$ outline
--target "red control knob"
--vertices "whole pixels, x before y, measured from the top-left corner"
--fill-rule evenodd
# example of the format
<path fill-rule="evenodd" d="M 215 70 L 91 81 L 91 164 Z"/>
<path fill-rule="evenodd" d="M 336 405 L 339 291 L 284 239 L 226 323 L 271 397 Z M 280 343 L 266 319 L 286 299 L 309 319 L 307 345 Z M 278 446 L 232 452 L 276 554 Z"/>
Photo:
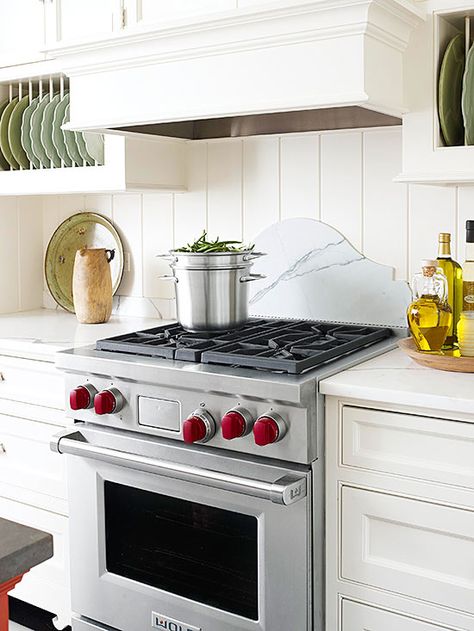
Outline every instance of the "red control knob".
<path fill-rule="evenodd" d="M 227 440 L 231 440 L 237 438 L 245 436 L 251 431 L 253 423 L 253 417 L 247 410 L 241 407 L 236 407 L 236 408 L 229 410 L 223 417 L 221 421 L 222 437 Z"/>
<path fill-rule="evenodd" d="M 280 416 L 276 414 L 265 415 L 258 418 L 254 425 L 253 430 L 255 443 L 260 446 L 264 446 L 280 441 L 284 434 L 285 434 L 286 428 L 284 423 Z"/>
<path fill-rule="evenodd" d="M 192 444 L 196 442 L 201 441 L 206 437 L 206 427 L 205 423 L 201 418 L 196 416 L 192 416 L 184 421 L 183 426 L 183 438 L 184 442 Z"/>
<path fill-rule="evenodd" d="M 76 411 L 91 408 L 93 404 L 94 396 L 97 392 L 94 387 L 87 384 L 88 385 L 79 386 L 70 392 L 69 401 L 71 409 Z"/>
<path fill-rule="evenodd" d="M 241 437 L 245 433 L 246 425 L 245 419 L 243 417 L 239 412 L 231 411 L 224 415 L 221 421 L 222 437 L 227 440 L 230 440 Z"/>
<path fill-rule="evenodd" d="M 190 444 L 197 442 L 205 443 L 214 436 L 216 429 L 215 422 L 213 418 L 208 412 L 201 408 L 197 410 L 188 418 L 183 423 L 183 441 Z"/>
<path fill-rule="evenodd" d="M 121 393 L 114 388 L 104 390 L 95 395 L 94 400 L 94 407 L 96 414 L 101 415 L 111 414 L 119 412 L 123 406 L 123 399 Z"/>

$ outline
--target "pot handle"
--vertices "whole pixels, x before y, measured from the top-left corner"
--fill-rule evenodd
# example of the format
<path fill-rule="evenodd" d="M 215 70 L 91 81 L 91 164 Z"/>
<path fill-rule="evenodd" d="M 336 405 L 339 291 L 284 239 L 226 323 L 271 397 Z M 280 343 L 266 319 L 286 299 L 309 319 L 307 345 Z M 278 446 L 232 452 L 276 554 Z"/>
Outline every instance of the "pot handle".
<path fill-rule="evenodd" d="M 241 283 L 245 283 L 266 278 L 266 276 L 262 274 L 249 274 L 246 276 L 244 276 L 239 279 Z"/>
<path fill-rule="evenodd" d="M 267 255 L 267 253 L 257 252 L 252 252 L 249 254 L 244 256 L 243 259 L 246 261 L 250 261 L 258 258 Z"/>
<path fill-rule="evenodd" d="M 168 281 L 172 281 L 176 283 L 178 282 L 178 280 L 175 276 L 171 275 L 162 275 L 157 277 L 159 278 L 157 279 Z"/>

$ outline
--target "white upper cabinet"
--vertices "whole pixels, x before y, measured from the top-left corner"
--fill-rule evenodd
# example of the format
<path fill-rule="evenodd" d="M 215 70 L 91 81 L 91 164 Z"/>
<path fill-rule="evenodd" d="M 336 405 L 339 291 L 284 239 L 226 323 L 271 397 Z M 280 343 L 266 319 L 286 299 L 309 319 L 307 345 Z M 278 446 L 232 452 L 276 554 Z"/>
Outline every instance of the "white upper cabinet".
<path fill-rule="evenodd" d="M 125 24 L 126 28 L 135 26 L 144 26 L 162 23 L 169 21 L 230 10 L 237 8 L 237 0 L 176 0 L 172 1 L 168 0 L 125 0 Z"/>
<path fill-rule="evenodd" d="M 471 16 L 471 43 L 474 32 L 474 0 L 460 0 L 455 3 L 451 0 L 429 0 L 419 4 L 426 9 L 427 20 L 418 29 L 415 36 L 410 41 L 405 57 L 405 95 L 408 112 L 403 119 L 403 168 L 398 180 L 410 182 L 442 184 L 474 183 L 474 146 L 446 146 L 441 133 L 438 110 L 438 86 L 440 69 L 445 51 L 452 38 L 459 34 L 465 36 L 465 16 Z M 448 79 L 454 76 L 452 67 Z M 451 112 L 455 113 L 455 108 L 451 105 Z M 458 104 L 456 115 L 460 115 Z"/>
<path fill-rule="evenodd" d="M 45 42 L 44 19 L 45 3 L 41 0 L 0 0 L 0 67 L 4 67 L 41 60 L 45 56 L 41 51 L 44 47 Z"/>
<path fill-rule="evenodd" d="M 46 40 L 48 48 L 57 45 L 63 45 L 69 42 L 93 40 L 111 35 L 115 30 L 119 30 L 121 26 L 120 7 L 120 0 L 45 0 L 46 14 Z M 35 2 L 40 5 L 39 0 Z"/>

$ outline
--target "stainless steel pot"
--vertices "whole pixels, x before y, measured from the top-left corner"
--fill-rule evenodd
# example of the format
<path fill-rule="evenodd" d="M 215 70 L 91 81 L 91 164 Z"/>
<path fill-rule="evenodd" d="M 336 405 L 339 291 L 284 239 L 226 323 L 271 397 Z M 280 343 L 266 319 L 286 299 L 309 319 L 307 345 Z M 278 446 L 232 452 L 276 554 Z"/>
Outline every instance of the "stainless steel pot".
<path fill-rule="evenodd" d="M 173 281 L 176 285 L 177 317 L 179 322 L 186 330 L 194 332 L 207 331 L 223 331 L 235 329 L 244 324 L 248 319 L 248 283 L 265 277 L 263 275 L 250 273 L 252 261 L 217 266 L 217 260 L 225 260 L 229 255 L 223 256 L 219 253 L 203 255 L 186 255 L 186 259 L 196 256 L 200 258 L 201 266 L 192 258 L 189 265 L 180 257 L 169 265 L 173 271 L 173 276 L 162 276 L 161 278 Z"/>
<path fill-rule="evenodd" d="M 220 268 L 246 265 L 250 262 L 260 257 L 265 256 L 265 254 L 251 250 L 245 250 L 237 252 L 191 253 L 181 252 L 172 250 L 167 253 L 158 255 L 159 258 L 163 258 L 180 267 L 193 268 Z"/>

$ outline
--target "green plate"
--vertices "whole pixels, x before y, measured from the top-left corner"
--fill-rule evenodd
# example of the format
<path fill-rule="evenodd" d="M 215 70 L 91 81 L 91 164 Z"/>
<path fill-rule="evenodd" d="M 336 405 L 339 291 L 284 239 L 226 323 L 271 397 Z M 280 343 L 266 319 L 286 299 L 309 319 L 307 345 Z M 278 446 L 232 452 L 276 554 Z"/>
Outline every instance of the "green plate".
<path fill-rule="evenodd" d="M 44 109 L 41 125 L 41 130 L 40 134 L 41 142 L 45 150 L 46 154 L 51 161 L 55 168 L 59 168 L 61 165 L 61 159 L 53 143 L 53 122 L 54 112 L 61 99 L 60 94 L 56 94 L 47 104 Z"/>
<path fill-rule="evenodd" d="M 34 166 L 35 168 L 39 169 L 41 165 L 39 160 L 33 152 L 31 141 L 31 121 L 32 115 L 39 103 L 40 98 L 39 96 L 34 98 L 24 111 L 21 126 L 21 144 L 29 160 Z"/>
<path fill-rule="evenodd" d="M 83 160 L 81 155 L 80 155 L 75 136 L 75 132 L 67 130 L 63 130 L 64 141 L 69 155 L 76 165 L 81 166 L 83 165 Z M 68 102 L 64 113 L 63 124 L 69 122 L 69 111 L 70 107 Z"/>
<path fill-rule="evenodd" d="M 8 127 L 8 139 L 11 150 L 14 157 L 21 167 L 28 170 L 30 167 L 30 162 L 21 142 L 21 132 L 23 116 L 24 113 L 29 104 L 29 97 L 27 94 L 17 103 L 11 115 Z"/>
<path fill-rule="evenodd" d="M 83 132 L 83 136 L 88 154 L 92 157 L 96 164 L 100 165 L 104 165 L 104 138 L 103 134 L 97 133 L 87 132 Z"/>
<path fill-rule="evenodd" d="M 73 215 L 60 224 L 50 239 L 45 257 L 45 276 L 47 284 L 52 296 L 59 305 L 68 311 L 74 312 L 72 289 L 72 282 L 74 262 L 77 250 L 84 247 L 95 248 L 115 249 L 115 256 L 110 264 L 112 279 L 113 294 L 117 291 L 122 277 L 124 260 L 122 243 L 119 234 L 109 220 L 98 214 L 90 212 L 83 212 Z"/>
<path fill-rule="evenodd" d="M 19 103 L 19 98 L 16 97 L 8 103 L 3 112 L 0 119 L 0 147 L 3 154 L 9 165 L 16 170 L 21 167 L 14 157 L 9 143 L 8 134 L 8 128 L 11 116 L 15 107 Z"/>
<path fill-rule="evenodd" d="M 2 152 L 0 146 L 0 170 L 10 170 L 10 165 L 4 156 Z M 8 98 L 5 99 L 1 101 L 0 102 L 0 120 L 3 113 L 9 102 Z"/>
<path fill-rule="evenodd" d="M 41 130 L 44 111 L 50 100 L 50 95 L 48 94 L 41 98 L 36 108 L 33 112 L 31 118 L 31 127 L 30 131 L 31 145 L 34 153 L 44 168 L 51 168 L 51 162 L 41 141 Z"/>
<path fill-rule="evenodd" d="M 66 109 L 69 102 L 69 93 L 66 93 L 57 105 L 54 111 L 52 129 L 52 140 L 56 150 L 62 160 L 66 166 L 70 167 L 73 165 L 73 161 L 67 150 L 65 142 L 64 133 L 61 128 L 64 118 Z"/>
<path fill-rule="evenodd" d="M 446 146 L 456 146 L 464 144 L 464 131 L 463 116 L 461 106 L 463 79 L 465 64 L 465 42 L 463 34 L 459 34 L 450 41 L 446 49 L 442 62 L 439 76 L 438 95 L 438 110 L 441 129 Z"/>
<path fill-rule="evenodd" d="M 94 166 L 94 158 L 88 153 L 83 133 L 75 131 L 74 133 L 78 149 L 84 163 L 89 166 Z"/>
<path fill-rule="evenodd" d="M 466 144 L 469 145 L 474 145 L 474 47 L 471 47 L 468 53 L 464 75 L 462 99 L 462 111 L 464 120 Z"/>

